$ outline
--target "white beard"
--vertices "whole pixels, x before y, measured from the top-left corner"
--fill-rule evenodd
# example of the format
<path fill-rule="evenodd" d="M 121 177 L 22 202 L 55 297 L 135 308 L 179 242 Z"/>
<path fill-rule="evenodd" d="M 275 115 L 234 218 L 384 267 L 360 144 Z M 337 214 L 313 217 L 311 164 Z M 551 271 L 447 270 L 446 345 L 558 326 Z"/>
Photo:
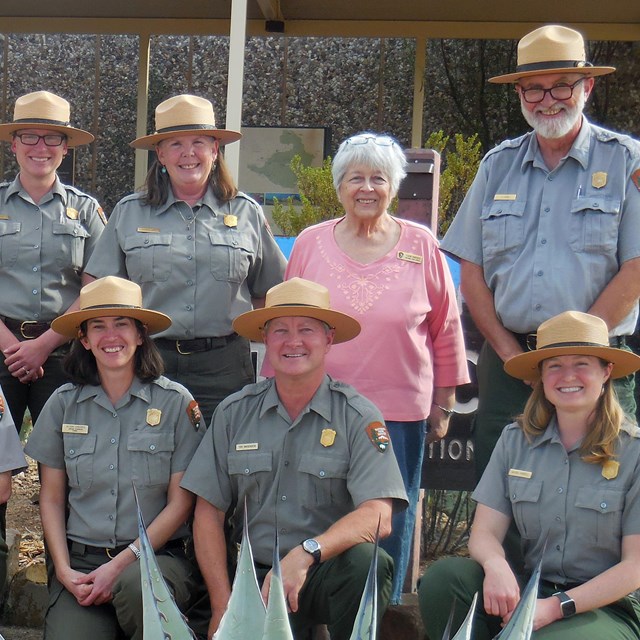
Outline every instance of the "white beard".
<path fill-rule="evenodd" d="M 577 100 L 573 106 L 569 106 L 563 102 L 557 102 L 552 107 L 544 108 L 539 105 L 537 105 L 533 112 L 527 110 L 521 98 L 521 107 L 522 113 L 526 121 L 534 130 L 536 134 L 545 139 L 556 139 L 561 138 L 570 133 L 582 117 L 582 113 L 586 102 L 584 92 L 580 86 L 579 90 L 574 91 Z M 561 108 L 562 112 L 550 119 L 539 113 L 551 109 Z"/>

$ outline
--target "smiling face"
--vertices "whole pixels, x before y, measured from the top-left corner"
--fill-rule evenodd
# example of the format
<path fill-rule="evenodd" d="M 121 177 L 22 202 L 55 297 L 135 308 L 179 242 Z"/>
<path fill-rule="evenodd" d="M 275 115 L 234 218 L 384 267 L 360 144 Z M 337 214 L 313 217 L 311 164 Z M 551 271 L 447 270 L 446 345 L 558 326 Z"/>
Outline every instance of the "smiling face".
<path fill-rule="evenodd" d="M 201 135 L 180 135 L 163 140 L 156 146 L 156 151 L 159 162 L 166 168 L 174 189 L 205 190 L 215 161 L 217 157 L 219 148 L 218 141 L 212 137 Z"/>
<path fill-rule="evenodd" d="M 266 357 L 276 373 L 296 377 L 324 374 L 324 359 L 333 341 L 334 331 L 317 319 L 305 317 L 284 317 L 270 320 L 263 335 L 266 351 Z"/>
<path fill-rule="evenodd" d="M 24 145 L 17 136 L 12 140 L 11 148 L 20 167 L 21 176 L 39 180 L 54 180 L 56 172 L 68 150 L 66 139 L 58 146 L 47 146 L 42 138 L 34 145 Z M 47 129 L 20 129 L 15 134 L 33 134 L 38 136 L 53 135 L 59 135 L 59 132 Z"/>
<path fill-rule="evenodd" d="M 604 364 L 602 360 L 594 356 L 574 355 L 564 355 L 543 360 L 541 368 L 541 379 L 545 396 L 555 407 L 557 411 L 576 412 L 580 411 L 589 414 L 594 410 L 601 395 L 604 383 L 609 379 L 613 367 L 611 363 Z"/>
<path fill-rule="evenodd" d="M 392 192 L 389 180 L 380 170 L 361 165 L 354 165 L 347 170 L 338 190 L 338 197 L 347 215 L 363 220 L 368 220 L 378 218 L 387 212 L 392 199 Z"/>
<path fill-rule="evenodd" d="M 126 317 L 100 317 L 87 320 L 86 333 L 80 340 L 84 348 L 92 352 L 96 360 L 98 372 L 121 370 L 132 373 L 135 366 L 135 354 L 137 349 L 142 343 L 142 338 L 134 319 Z"/>

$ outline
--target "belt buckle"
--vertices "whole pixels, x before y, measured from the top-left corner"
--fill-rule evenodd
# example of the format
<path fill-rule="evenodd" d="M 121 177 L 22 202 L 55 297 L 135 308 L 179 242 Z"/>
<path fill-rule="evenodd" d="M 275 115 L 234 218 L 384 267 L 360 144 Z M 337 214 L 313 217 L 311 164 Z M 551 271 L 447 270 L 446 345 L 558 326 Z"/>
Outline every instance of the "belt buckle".
<path fill-rule="evenodd" d="M 181 340 L 176 340 L 176 348 L 177 352 L 181 355 L 190 355 L 194 352 L 192 351 L 183 351 L 180 346 Z"/>
<path fill-rule="evenodd" d="M 115 557 L 116 556 L 112 556 L 111 553 L 112 549 L 109 548 L 105 548 L 105 552 L 107 556 L 111 559 L 114 559 Z"/>
<path fill-rule="evenodd" d="M 34 339 L 34 336 L 28 335 L 25 334 L 25 325 L 34 325 L 39 323 L 36 321 L 30 321 L 26 320 L 21 323 L 20 328 L 20 333 L 23 338 L 27 340 Z"/>
<path fill-rule="evenodd" d="M 529 351 L 535 351 L 537 346 L 537 333 L 528 333 L 526 334 L 525 343 L 528 350 Z"/>

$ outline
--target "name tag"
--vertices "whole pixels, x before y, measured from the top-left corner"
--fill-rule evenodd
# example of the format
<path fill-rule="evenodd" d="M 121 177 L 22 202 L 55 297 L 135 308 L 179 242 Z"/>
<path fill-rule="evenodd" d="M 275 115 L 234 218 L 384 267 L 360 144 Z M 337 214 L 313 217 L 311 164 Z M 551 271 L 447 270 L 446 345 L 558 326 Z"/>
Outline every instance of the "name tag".
<path fill-rule="evenodd" d="M 423 260 L 423 257 L 419 255 L 406 252 L 402 251 L 397 252 L 397 258 L 401 260 L 410 262 L 418 264 L 422 264 Z"/>
<path fill-rule="evenodd" d="M 235 445 L 235 450 L 238 451 L 257 450 L 259 447 L 259 443 L 241 443 Z"/>
<path fill-rule="evenodd" d="M 517 198 L 517 194 L 495 194 L 494 197 L 494 201 L 515 201 Z"/>
<path fill-rule="evenodd" d="M 511 468 L 508 473 L 508 475 L 514 477 L 518 477 L 528 479 L 532 478 L 532 472 L 528 471 Z"/>
<path fill-rule="evenodd" d="M 139 227 L 138 226 L 137 231 L 137 232 L 144 233 L 159 233 L 161 229 L 157 228 Z"/>
<path fill-rule="evenodd" d="M 9 215 L 5 214 L 0 214 L 0 220 L 8 220 L 10 219 Z"/>
<path fill-rule="evenodd" d="M 88 425 L 76 424 L 62 424 L 62 433 L 79 434 L 88 434 L 89 430 Z"/>

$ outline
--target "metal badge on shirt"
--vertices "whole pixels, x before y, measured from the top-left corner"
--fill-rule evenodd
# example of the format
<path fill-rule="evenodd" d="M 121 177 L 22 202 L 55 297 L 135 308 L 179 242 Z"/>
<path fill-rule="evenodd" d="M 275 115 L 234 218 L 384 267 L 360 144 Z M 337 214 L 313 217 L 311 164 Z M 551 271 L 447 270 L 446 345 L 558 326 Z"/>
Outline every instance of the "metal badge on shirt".
<path fill-rule="evenodd" d="M 614 460 L 607 460 L 602 466 L 602 475 L 605 479 L 609 480 L 614 479 L 617 477 L 619 471 L 620 463 Z"/>
<path fill-rule="evenodd" d="M 334 429 L 323 429 L 321 433 L 320 443 L 324 447 L 329 447 L 334 444 L 337 433 Z"/>
<path fill-rule="evenodd" d="M 380 452 L 384 453 L 390 445 L 390 438 L 386 426 L 380 422 L 372 422 L 366 427 L 366 432 L 371 442 Z"/>
<path fill-rule="evenodd" d="M 608 173 L 601 171 L 592 173 L 592 186 L 597 189 L 603 188 L 607 183 Z"/>
<path fill-rule="evenodd" d="M 161 422 L 162 411 L 159 409 L 152 408 L 147 410 L 146 421 L 149 426 L 156 426 Z"/>
<path fill-rule="evenodd" d="M 224 225 L 231 228 L 237 227 L 238 221 L 238 219 L 236 215 L 230 214 L 226 214 L 223 219 Z"/>
<path fill-rule="evenodd" d="M 523 478 L 527 479 L 531 479 L 533 475 L 531 471 L 519 470 L 520 469 L 510 468 L 508 474 L 509 476 Z"/>
<path fill-rule="evenodd" d="M 77 209 L 71 207 L 67 207 L 66 210 L 66 217 L 71 220 L 78 220 L 79 216 L 79 213 Z"/>
<path fill-rule="evenodd" d="M 403 251 L 398 251 L 397 258 L 400 260 L 406 261 L 418 264 L 423 264 L 423 257 L 419 255 Z"/>

